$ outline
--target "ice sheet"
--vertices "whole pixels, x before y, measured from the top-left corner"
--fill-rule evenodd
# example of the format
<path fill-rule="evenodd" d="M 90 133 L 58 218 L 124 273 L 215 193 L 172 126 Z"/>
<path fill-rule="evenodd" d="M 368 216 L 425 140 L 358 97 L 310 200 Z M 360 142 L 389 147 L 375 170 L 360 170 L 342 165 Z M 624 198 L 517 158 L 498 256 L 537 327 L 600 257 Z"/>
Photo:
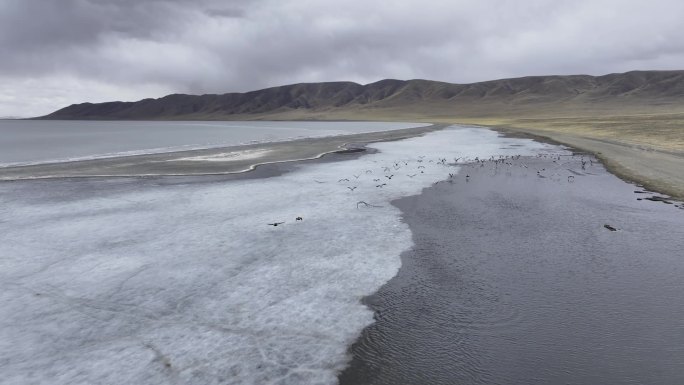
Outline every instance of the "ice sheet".
<path fill-rule="evenodd" d="M 400 254 L 412 246 L 411 234 L 391 200 L 416 193 L 458 171 L 453 159 L 533 153 L 546 146 L 523 139 L 499 138 L 495 132 L 474 128 L 457 128 L 431 133 L 419 138 L 371 145 L 381 151 L 350 161 L 307 165 L 279 177 L 255 180 L 156 186 L 152 183 L 113 180 L 20 182 L 0 184 L 0 364 L 3 384 L 181 383 L 186 384 L 333 384 L 349 358 L 347 348 L 372 320 L 374 315 L 359 301 L 395 275 L 400 265 Z M 279 227 L 267 224 L 284 221 Z"/>

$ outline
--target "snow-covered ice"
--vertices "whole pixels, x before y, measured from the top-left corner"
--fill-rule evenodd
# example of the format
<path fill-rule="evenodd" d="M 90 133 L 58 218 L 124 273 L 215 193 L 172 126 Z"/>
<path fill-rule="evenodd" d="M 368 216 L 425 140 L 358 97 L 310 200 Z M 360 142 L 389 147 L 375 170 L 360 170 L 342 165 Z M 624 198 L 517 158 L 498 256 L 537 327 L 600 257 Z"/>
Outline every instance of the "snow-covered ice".
<path fill-rule="evenodd" d="M 174 384 L 332 384 L 349 359 L 347 349 L 374 315 L 359 301 L 394 276 L 400 266 L 400 254 L 412 246 L 411 233 L 390 200 L 417 193 L 459 169 L 454 164 L 439 164 L 440 159 L 469 158 L 532 153 L 546 146 L 526 139 L 502 138 L 492 131 L 476 128 L 453 128 L 406 140 L 370 145 L 381 151 L 349 161 L 302 165 L 292 172 L 273 178 L 224 182 L 164 184 L 130 179 L 27 181 L 0 184 L 0 384 Z M 356 206 L 360 200 L 379 207 Z M 275 228 L 267 223 L 285 221 Z"/>

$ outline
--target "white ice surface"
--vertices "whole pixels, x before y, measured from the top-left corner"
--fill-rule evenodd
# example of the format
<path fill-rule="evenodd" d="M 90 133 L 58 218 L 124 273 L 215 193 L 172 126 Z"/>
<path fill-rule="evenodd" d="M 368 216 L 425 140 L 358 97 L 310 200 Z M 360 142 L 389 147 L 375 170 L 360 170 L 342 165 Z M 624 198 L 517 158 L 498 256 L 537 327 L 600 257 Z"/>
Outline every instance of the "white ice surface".
<path fill-rule="evenodd" d="M 253 159 L 257 158 L 262 157 L 271 151 L 266 149 L 258 149 L 254 150 L 246 150 L 240 151 L 226 152 L 208 155 L 188 157 L 179 158 L 168 160 L 171 161 L 203 161 L 222 162 L 226 162 L 240 160 Z"/>
<path fill-rule="evenodd" d="M 380 152 L 349 161 L 306 165 L 284 175 L 267 179 L 158 186 L 147 184 L 100 194 L 79 193 L 79 181 L 51 181 L 56 189 L 39 193 L 51 198 L 35 203 L 20 194 L 33 186 L 28 182 L 0 184 L 0 384 L 332 384 L 349 359 L 347 348 L 372 321 L 372 312 L 359 302 L 362 297 L 371 294 L 398 272 L 401 253 L 412 246 L 411 233 L 389 201 L 416 193 L 456 171 L 456 166 L 436 164 L 441 157 L 452 163 L 455 157 L 527 154 L 545 147 L 528 140 L 499 138 L 491 131 L 471 127 L 445 130 L 402 141 L 373 144 Z M 356 207 L 360 200 L 382 207 Z M 281 227 L 266 225 L 275 221 L 286 221 Z"/>

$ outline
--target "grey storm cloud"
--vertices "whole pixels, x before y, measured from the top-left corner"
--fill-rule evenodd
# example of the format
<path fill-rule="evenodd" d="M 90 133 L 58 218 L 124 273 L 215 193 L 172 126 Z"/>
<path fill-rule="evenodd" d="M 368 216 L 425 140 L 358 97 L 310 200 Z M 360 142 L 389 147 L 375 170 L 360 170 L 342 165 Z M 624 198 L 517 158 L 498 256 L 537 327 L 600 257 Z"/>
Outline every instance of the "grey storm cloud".
<path fill-rule="evenodd" d="M 295 0 L 0 0 L 0 115 L 45 113 L 74 102 L 154 97 L 173 92 L 214 93 L 249 90 L 295 82 L 348 80 L 366 83 L 384 78 L 422 78 L 460 83 L 515 76 L 582 73 L 599 74 L 640 69 L 681 69 L 684 61 L 684 41 L 681 37 L 681 22 L 684 18 L 684 2 L 673 0 L 636 1 L 628 0 L 562 0 L 400 1 L 396 2 Z"/>

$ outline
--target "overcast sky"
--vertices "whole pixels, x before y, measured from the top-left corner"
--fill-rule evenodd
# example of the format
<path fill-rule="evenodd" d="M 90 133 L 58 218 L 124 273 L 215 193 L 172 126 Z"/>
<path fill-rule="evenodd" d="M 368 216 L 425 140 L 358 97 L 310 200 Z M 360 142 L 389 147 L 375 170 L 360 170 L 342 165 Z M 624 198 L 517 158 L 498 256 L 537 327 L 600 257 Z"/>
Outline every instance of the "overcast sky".
<path fill-rule="evenodd" d="M 366 83 L 386 78 L 408 79 L 417 78 L 463 83 L 509 77 L 552 74 L 602 74 L 640 69 L 684 69 L 684 2 L 679 0 L 497 0 L 393 1 L 349 0 L 341 1 L 305 0 L 0 0 L 0 116 L 32 116 L 44 114 L 73 103 L 124 100 L 129 101 L 175 93 L 220 93 L 251 90 L 290 83 L 347 80 Z"/>

